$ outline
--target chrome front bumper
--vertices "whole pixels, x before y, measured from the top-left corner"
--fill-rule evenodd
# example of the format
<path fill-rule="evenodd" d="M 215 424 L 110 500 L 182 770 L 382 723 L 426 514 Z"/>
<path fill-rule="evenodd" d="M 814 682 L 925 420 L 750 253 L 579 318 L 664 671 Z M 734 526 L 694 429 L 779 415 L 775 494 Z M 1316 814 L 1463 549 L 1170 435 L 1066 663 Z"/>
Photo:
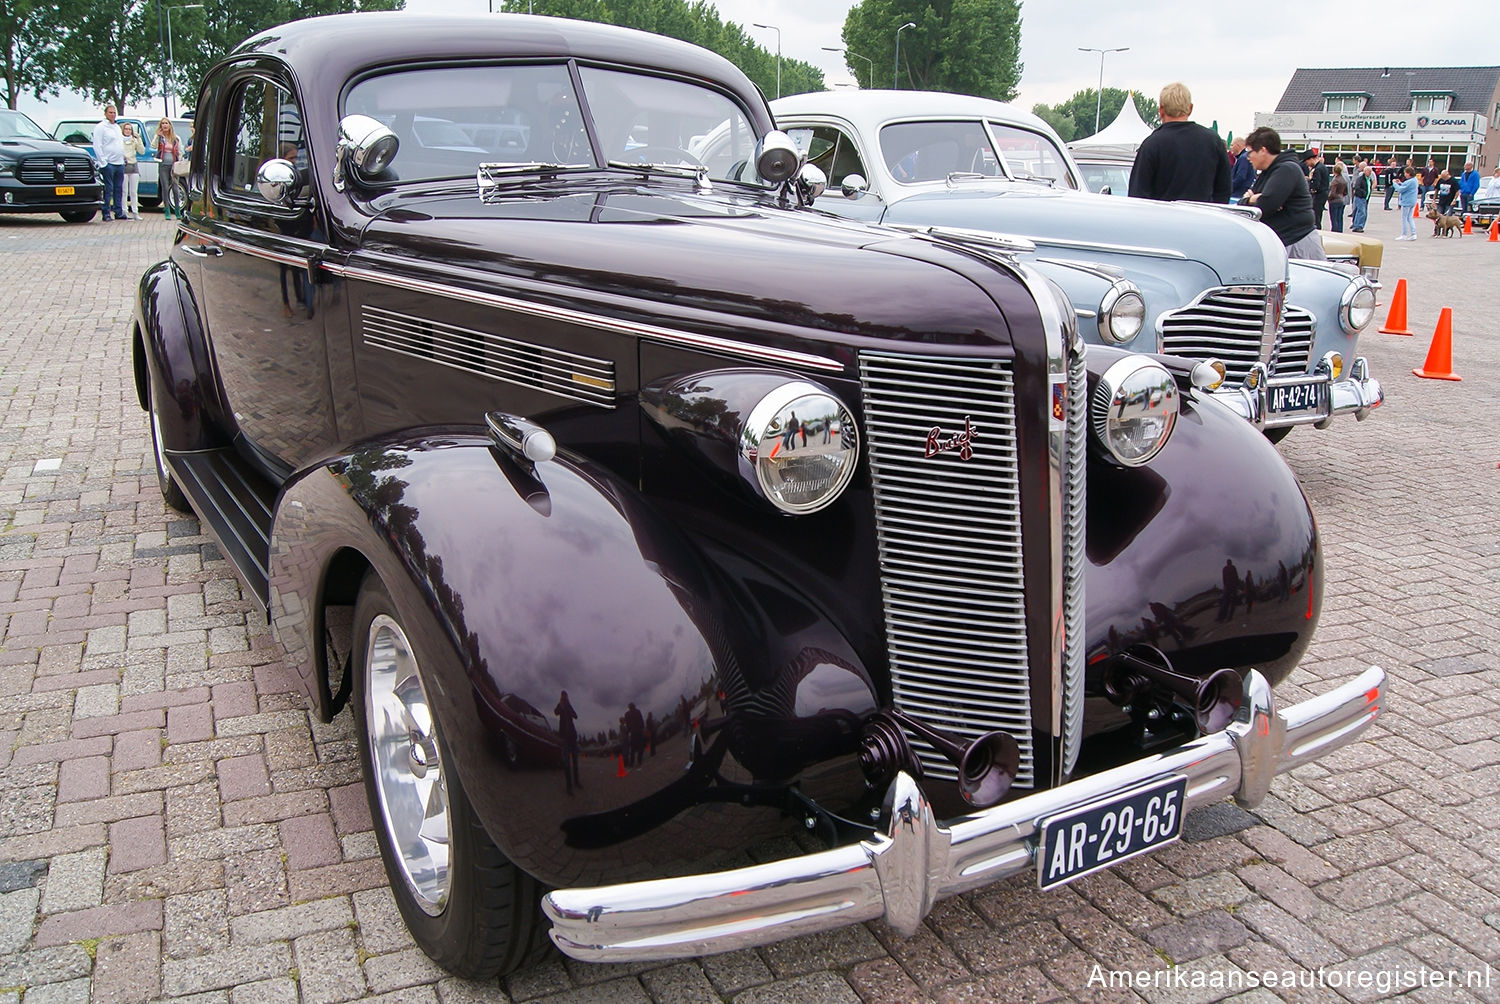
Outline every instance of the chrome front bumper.
<path fill-rule="evenodd" d="M 1355 739 L 1382 711 L 1385 673 L 1375 666 L 1329 693 L 1278 711 L 1268 682 L 1255 670 L 1246 675 L 1243 706 L 1229 727 L 1174 749 L 953 820 L 939 822 L 918 783 L 902 772 L 886 794 L 887 831 L 853 845 L 736 870 L 594 888 L 559 889 L 544 897 L 543 908 L 554 925 L 549 934 L 562 952 L 580 960 L 612 962 L 682 958 L 743 948 L 883 917 L 895 931 L 910 937 L 936 901 L 1034 867 L 1041 820 L 1082 807 L 1157 778 L 1173 775 L 1186 777 L 1186 809 L 1230 796 L 1249 808 L 1263 799 L 1275 775 L 1317 758 Z"/>
<path fill-rule="evenodd" d="M 1383 390 L 1378 380 L 1370 376 L 1366 357 L 1357 357 L 1346 375 L 1338 379 L 1333 378 L 1330 354 L 1320 360 L 1311 377 L 1280 378 L 1270 377 L 1264 363 L 1256 363 L 1240 386 L 1219 388 L 1210 395 L 1259 429 L 1309 424 L 1325 429 L 1341 415 L 1352 414 L 1360 422 L 1383 403 Z M 1327 410 L 1319 413 L 1280 417 L 1271 411 L 1271 396 L 1277 387 L 1306 384 L 1310 382 L 1323 382 L 1328 385 Z"/>

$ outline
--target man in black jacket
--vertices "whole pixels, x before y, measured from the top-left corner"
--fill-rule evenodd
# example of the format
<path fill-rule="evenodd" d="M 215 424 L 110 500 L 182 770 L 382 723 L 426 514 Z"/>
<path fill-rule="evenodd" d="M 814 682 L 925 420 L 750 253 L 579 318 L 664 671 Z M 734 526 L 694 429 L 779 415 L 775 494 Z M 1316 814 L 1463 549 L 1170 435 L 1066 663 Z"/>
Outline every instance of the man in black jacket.
<path fill-rule="evenodd" d="M 1302 154 L 1303 168 L 1308 180 L 1314 216 L 1314 228 L 1321 230 L 1324 210 L 1329 196 L 1331 181 L 1331 171 L 1324 162 L 1319 150 L 1311 147 Z"/>
<path fill-rule="evenodd" d="M 1311 192 L 1297 155 L 1291 151 L 1283 151 L 1279 134 L 1273 129 L 1262 127 L 1254 130 L 1246 138 L 1246 146 L 1253 164 L 1260 172 L 1247 198 L 1241 201 L 1261 208 L 1261 221 L 1272 228 L 1285 246 L 1289 258 L 1327 260 L 1314 222 Z"/>
<path fill-rule="evenodd" d="M 1175 81 L 1162 89 L 1157 107 L 1163 124 L 1141 143 L 1133 166 L 1128 195 L 1163 201 L 1181 200 L 1227 204 L 1230 197 L 1231 170 L 1227 149 L 1216 133 L 1189 120 L 1193 107 L 1190 91 L 1184 84 Z"/>

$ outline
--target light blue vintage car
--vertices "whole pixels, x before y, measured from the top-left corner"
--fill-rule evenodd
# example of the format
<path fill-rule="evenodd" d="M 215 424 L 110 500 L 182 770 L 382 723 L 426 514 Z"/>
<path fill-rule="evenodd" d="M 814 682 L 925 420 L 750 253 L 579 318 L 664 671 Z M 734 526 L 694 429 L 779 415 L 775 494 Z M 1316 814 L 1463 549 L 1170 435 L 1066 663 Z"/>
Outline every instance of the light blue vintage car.
<path fill-rule="evenodd" d="M 912 229 L 945 231 L 972 239 L 981 233 L 1041 266 L 1066 292 L 1090 341 L 1222 362 L 1227 374 L 1214 396 L 1277 440 L 1299 424 L 1325 427 L 1341 414 L 1363 419 L 1384 397 L 1364 358 L 1355 355 L 1359 334 L 1373 318 L 1376 298 L 1373 284 L 1350 267 L 1288 260 L 1281 242 L 1249 209 L 1112 198 L 1085 192 L 1081 173 L 1056 135 L 1041 119 L 997 101 L 921 90 L 804 93 L 771 102 L 778 123 L 829 182 L 814 206 L 840 216 Z M 697 149 L 702 160 L 715 157 L 712 134 Z"/>

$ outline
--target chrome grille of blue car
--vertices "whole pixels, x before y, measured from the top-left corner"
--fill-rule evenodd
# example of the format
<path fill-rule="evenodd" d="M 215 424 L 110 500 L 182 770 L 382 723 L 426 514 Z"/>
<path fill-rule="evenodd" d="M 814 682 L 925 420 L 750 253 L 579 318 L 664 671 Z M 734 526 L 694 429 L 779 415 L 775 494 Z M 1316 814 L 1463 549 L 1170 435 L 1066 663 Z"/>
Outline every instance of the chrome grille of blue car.
<path fill-rule="evenodd" d="M 63 184 L 88 184 L 96 181 L 90 160 L 85 156 L 57 156 L 49 155 L 25 158 L 19 164 L 16 173 L 17 179 L 26 184 L 54 185 Z M 62 162 L 63 170 L 58 172 L 56 164 Z"/>
<path fill-rule="evenodd" d="M 896 706 L 967 740 L 994 729 L 1007 731 L 1020 744 L 1021 762 L 1016 787 L 1035 786 L 1015 417 L 1016 401 L 1011 362 L 1004 360 L 861 353 L 860 364 L 868 455 L 871 464 L 887 639 Z M 967 428 L 973 429 L 973 455 L 965 461 L 956 449 L 926 457 L 928 437 L 935 429 L 943 439 Z M 920 742 L 914 743 L 930 776 L 955 779 L 956 767 Z"/>
<path fill-rule="evenodd" d="M 1273 311 L 1271 291 L 1264 287 L 1225 287 L 1208 290 L 1190 305 L 1163 314 L 1158 322 L 1162 337 L 1162 352 L 1193 358 L 1216 358 L 1223 362 L 1227 370 L 1226 381 L 1232 384 L 1242 381 L 1254 363 L 1265 361 L 1268 323 L 1274 326 L 1276 319 L 1267 315 Z"/>
<path fill-rule="evenodd" d="M 1301 308 L 1288 306 L 1285 311 L 1283 329 L 1279 335 L 1269 368 L 1272 376 L 1290 376 L 1307 374 L 1310 370 L 1314 328 L 1314 319 L 1311 313 Z"/>

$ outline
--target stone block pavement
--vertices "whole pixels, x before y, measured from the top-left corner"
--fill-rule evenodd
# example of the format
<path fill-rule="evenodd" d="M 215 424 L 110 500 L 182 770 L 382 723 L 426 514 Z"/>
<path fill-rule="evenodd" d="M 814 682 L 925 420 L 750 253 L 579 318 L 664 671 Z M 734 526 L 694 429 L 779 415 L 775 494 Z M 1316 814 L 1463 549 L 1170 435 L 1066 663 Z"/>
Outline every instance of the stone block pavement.
<path fill-rule="evenodd" d="M 534 969 L 480 986 L 448 978 L 414 948 L 393 906 L 370 830 L 347 713 L 329 727 L 311 721 L 266 627 L 197 523 L 165 509 L 151 473 L 147 424 L 135 401 L 126 334 L 134 285 L 144 266 L 165 255 L 171 231 L 161 219 L 70 226 L 46 217 L 0 217 L 0 777 L 0 1004 L 180 1000 L 214 1004 L 347 1001 L 853 1001 L 1137 1000 L 1156 1002 L 1373 1000 L 1380 986 L 1334 985 L 1328 974 L 1479 970 L 1486 986 L 1386 987 L 1415 1001 L 1500 1001 L 1500 838 L 1500 533 L 1495 514 L 1500 495 L 1500 245 L 1474 237 L 1395 243 L 1396 217 L 1374 208 L 1369 233 L 1387 238 L 1386 300 L 1398 277 L 1409 279 L 1412 339 L 1367 332 L 1362 343 L 1389 403 L 1366 423 L 1297 431 L 1281 445 L 1318 514 L 1329 569 L 1324 614 L 1309 659 L 1280 696 L 1299 700 L 1375 662 L 1391 672 L 1389 710 L 1367 741 L 1280 779 L 1254 815 L 1224 803 L 1193 814 L 1187 842 L 1044 895 L 1025 876 L 940 904 L 915 939 L 902 941 L 878 923 L 754 950 L 672 964 L 594 967 L 553 957 Z M 1454 307 L 1454 364 L 1460 384 L 1415 379 L 1442 305 Z M 1225 988 L 1236 972 L 1325 970 L 1319 986 Z M 1100 986 L 1094 967 L 1185 975 L 1136 992 Z"/>

